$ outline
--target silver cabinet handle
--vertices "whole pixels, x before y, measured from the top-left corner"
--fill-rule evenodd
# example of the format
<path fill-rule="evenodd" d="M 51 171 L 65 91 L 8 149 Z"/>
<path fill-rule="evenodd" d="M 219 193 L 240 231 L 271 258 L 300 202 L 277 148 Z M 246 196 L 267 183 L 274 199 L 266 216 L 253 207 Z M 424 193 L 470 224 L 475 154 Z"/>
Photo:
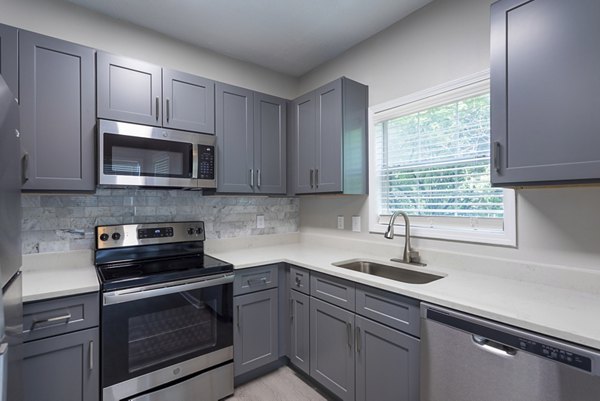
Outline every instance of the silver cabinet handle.
<path fill-rule="evenodd" d="M 159 116 L 160 100 L 158 96 L 155 99 L 155 108 L 156 118 L 157 122 L 159 120 Z"/>
<path fill-rule="evenodd" d="M 294 316 L 294 303 L 293 299 L 290 299 L 290 320 L 293 320 Z"/>
<path fill-rule="evenodd" d="M 261 170 L 259 169 L 257 169 L 257 187 L 260 188 L 261 186 Z"/>
<path fill-rule="evenodd" d="M 253 286 L 254 284 L 259 285 L 264 285 L 267 283 L 267 279 L 266 277 L 262 277 L 260 278 L 254 279 L 250 279 L 248 280 L 248 284 L 249 286 Z"/>
<path fill-rule="evenodd" d="M 313 185 L 314 181 L 314 170 L 312 169 L 310 169 L 310 187 L 313 188 L 314 184 Z"/>
<path fill-rule="evenodd" d="M 319 169 L 316 169 L 315 172 L 315 187 L 318 188 L 319 184 Z"/>
<path fill-rule="evenodd" d="M 168 123 L 170 119 L 170 100 L 168 97 L 166 100 L 166 119 Z"/>
<path fill-rule="evenodd" d="M 241 328 L 241 314 L 240 305 L 237 305 L 237 327 L 239 331 Z"/>
<path fill-rule="evenodd" d="M 250 178 L 250 186 L 253 187 L 254 187 L 254 174 L 253 169 L 251 169 L 249 170 Z"/>
<path fill-rule="evenodd" d="M 493 166 L 494 170 L 498 173 L 500 173 L 500 156 L 501 146 L 500 142 L 496 141 L 494 141 L 493 146 Z"/>
<path fill-rule="evenodd" d="M 29 179 L 29 153 L 25 152 L 22 158 L 22 184 L 28 183 Z"/>
<path fill-rule="evenodd" d="M 349 348 L 352 348 L 352 324 L 349 322 L 346 323 L 347 327 L 347 331 L 348 343 Z"/>
<path fill-rule="evenodd" d="M 360 327 L 357 326 L 356 329 L 356 349 L 359 354 L 361 351 L 361 343 L 362 339 L 361 338 L 361 332 Z"/>
<path fill-rule="evenodd" d="M 89 343 L 89 369 L 91 372 L 94 368 L 94 343 L 95 342 L 91 341 Z"/>
<path fill-rule="evenodd" d="M 63 323 L 63 324 L 67 324 L 71 318 L 72 317 L 70 313 L 67 313 L 67 314 L 59 316 L 52 317 L 40 320 L 34 320 L 31 327 L 31 331 L 35 330 L 35 327 L 39 325 L 49 325 Z"/>

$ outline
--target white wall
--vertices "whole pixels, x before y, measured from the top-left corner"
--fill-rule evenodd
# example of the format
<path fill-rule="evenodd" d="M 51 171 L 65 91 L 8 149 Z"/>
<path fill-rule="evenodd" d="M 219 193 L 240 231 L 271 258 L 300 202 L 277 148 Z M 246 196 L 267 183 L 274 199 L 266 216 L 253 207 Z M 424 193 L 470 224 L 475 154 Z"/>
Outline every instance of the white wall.
<path fill-rule="evenodd" d="M 0 0 L 0 23 L 10 25 L 92 47 L 98 49 L 147 61 L 159 65 L 286 98 L 293 98 L 297 93 L 298 79 L 245 62 L 224 56 L 208 50 L 198 48 L 169 38 L 161 34 L 87 10 L 62 0 Z"/>
<path fill-rule="evenodd" d="M 371 106 L 421 90 L 489 68 L 489 6 L 492 0 L 437 0 L 381 33 L 354 47 L 336 59 L 329 62 L 301 78 L 301 93 L 343 75 L 369 85 Z M 600 188 L 583 187 L 521 190 L 517 192 L 517 211 L 518 249 L 415 238 L 414 245 L 418 248 L 429 248 L 508 258 L 532 262 L 600 269 Z M 368 234 L 368 196 L 311 196 L 300 198 L 300 231 L 316 231 L 385 241 L 382 234 Z M 358 234 L 350 232 L 352 215 L 361 215 L 363 233 Z M 335 231 L 337 214 L 346 216 L 346 231 Z M 402 249 L 403 236 L 395 240 L 400 255 Z"/>

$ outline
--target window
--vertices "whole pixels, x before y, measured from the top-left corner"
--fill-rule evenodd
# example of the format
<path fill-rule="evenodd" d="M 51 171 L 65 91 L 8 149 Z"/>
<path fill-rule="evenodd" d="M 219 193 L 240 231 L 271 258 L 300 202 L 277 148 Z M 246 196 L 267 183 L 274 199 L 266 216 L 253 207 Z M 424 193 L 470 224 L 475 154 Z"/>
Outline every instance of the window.
<path fill-rule="evenodd" d="M 371 153 L 371 165 L 375 167 L 371 175 L 371 231 L 383 232 L 393 211 L 401 210 L 410 215 L 415 236 L 515 245 L 514 220 L 514 191 L 490 187 L 490 105 L 489 82 L 485 73 L 457 82 L 390 103 L 372 108 Z"/>

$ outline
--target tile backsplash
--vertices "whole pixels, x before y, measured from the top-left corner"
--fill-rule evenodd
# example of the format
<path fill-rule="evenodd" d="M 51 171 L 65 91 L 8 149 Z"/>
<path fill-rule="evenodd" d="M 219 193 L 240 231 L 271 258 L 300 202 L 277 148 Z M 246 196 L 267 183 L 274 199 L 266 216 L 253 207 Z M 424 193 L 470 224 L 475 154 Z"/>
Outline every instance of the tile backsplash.
<path fill-rule="evenodd" d="M 299 202 L 298 198 L 282 197 L 213 196 L 203 196 L 201 192 L 177 190 L 111 189 L 101 188 L 93 194 L 22 194 L 23 217 L 22 228 L 23 254 L 65 251 L 94 248 L 94 228 L 97 225 L 197 220 L 204 220 L 207 238 L 226 238 L 256 235 L 286 233 L 298 231 L 299 219 Z M 256 215 L 264 215 L 265 228 L 256 228 Z"/>

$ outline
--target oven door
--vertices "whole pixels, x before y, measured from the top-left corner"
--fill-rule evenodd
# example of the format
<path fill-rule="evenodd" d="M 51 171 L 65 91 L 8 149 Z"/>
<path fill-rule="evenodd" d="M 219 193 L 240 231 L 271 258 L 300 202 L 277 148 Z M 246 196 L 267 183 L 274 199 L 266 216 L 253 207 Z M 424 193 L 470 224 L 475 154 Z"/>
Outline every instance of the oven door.
<path fill-rule="evenodd" d="M 101 332 L 102 354 L 102 385 L 105 400 L 120 400 L 175 380 L 179 380 L 214 366 L 229 362 L 233 359 L 233 329 L 232 325 L 233 301 L 233 274 L 227 274 L 170 284 L 162 284 L 103 293 L 103 300 Z"/>
<path fill-rule="evenodd" d="M 199 134 L 104 120 L 99 120 L 98 148 L 99 152 L 99 181 L 101 185 L 190 187 L 194 188 L 198 186 L 198 146 L 201 142 L 214 141 L 214 137 Z"/>

